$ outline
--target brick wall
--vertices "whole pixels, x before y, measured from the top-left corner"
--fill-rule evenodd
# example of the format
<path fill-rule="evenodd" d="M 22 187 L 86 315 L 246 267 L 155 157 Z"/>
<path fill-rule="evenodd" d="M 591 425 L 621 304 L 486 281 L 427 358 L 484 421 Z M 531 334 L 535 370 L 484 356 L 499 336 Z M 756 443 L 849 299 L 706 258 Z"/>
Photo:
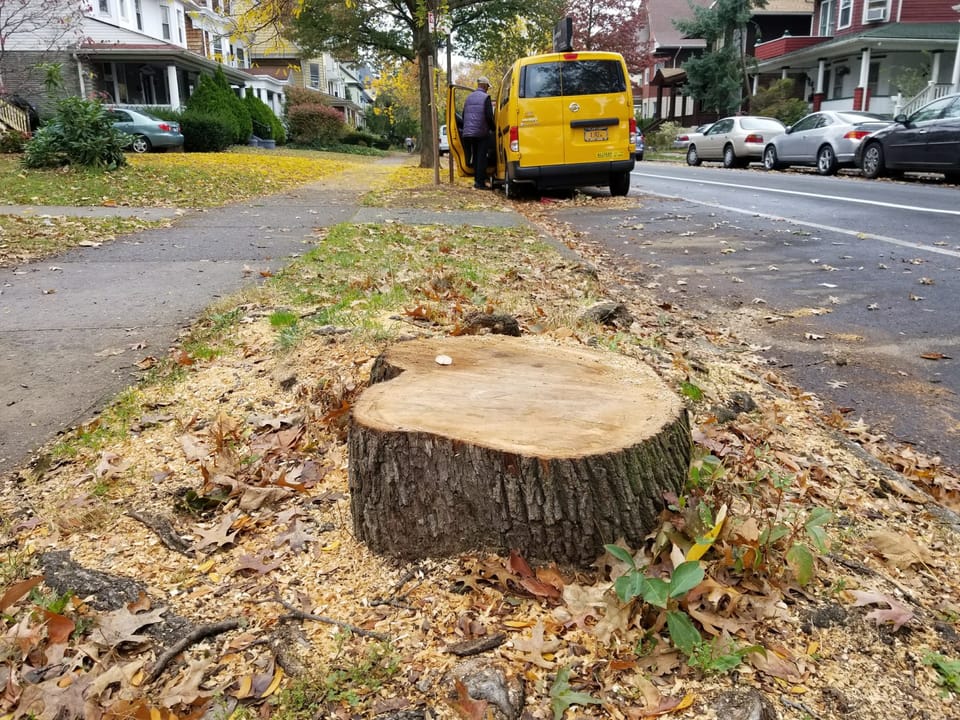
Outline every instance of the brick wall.
<path fill-rule="evenodd" d="M 58 62 L 62 64 L 61 76 L 64 96 L 75 96 L 81 94 L 80 83 L 77 72 L 77 63 L 69 53 L 59 53 L 16 51 L 9 51 L 3 54 L 2 76 L 4 88 L 8 93 L 20 96 L 36 107 L 42 118 L 47 117 L 52 111 L 55 100 L 49 100 L 44 85 L 45 73 L 37 64 Z"/>

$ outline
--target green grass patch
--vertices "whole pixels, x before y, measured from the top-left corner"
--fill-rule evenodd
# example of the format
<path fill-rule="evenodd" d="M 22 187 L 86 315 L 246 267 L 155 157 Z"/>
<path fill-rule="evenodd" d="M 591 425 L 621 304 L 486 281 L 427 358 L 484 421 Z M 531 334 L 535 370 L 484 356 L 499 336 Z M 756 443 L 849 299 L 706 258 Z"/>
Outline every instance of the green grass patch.
<path fill-rule="evenodd" d="M 0 215 L 0 267 L 8 267 L 28 261 L 59 254 L 82 243 L 96 244 L 110 241 L 119 236 L 152 228 L 169 226 L 169 221 L 150 221 L 133 218 L 112 217 L 108 218 L 71 217 L 59 216 L 55 217 Z"/>

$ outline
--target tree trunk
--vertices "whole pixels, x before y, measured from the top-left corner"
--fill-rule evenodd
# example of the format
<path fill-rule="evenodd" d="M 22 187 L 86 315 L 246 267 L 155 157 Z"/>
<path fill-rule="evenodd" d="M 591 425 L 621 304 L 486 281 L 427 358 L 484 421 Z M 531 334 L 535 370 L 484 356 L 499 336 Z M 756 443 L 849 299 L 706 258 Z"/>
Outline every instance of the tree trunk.
<path fill-rule="evenodd" d="M 469 551 L 520 552 L 529 559 L 585 566 L 595 560 L 604 545 L 622 539 L 636 547 L 656 525 L 667 494 L 679 493 L 687 474 L 692 444 L 686 409 L 645 364 L 619 355 L 557 345 L 542 340 L 491 335 L 421 340 L 397 344 L 374 362 L 370 386 L 355 404 L 349 436 L 349 473 L 354 531 L 373 551 L 405 559 L 452 555 Z M 453 363 L 441 364 L 436 358 L 447 355 Z"/>

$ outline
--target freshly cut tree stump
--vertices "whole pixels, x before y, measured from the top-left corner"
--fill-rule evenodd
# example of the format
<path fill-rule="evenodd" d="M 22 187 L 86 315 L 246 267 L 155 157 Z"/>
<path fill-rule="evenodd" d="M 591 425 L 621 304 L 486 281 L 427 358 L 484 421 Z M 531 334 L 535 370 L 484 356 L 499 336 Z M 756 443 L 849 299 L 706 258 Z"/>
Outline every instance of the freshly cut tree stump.
<path fill-rule="evenodd" d="M 556 345 L 543 340 L 489 335 L 400 342 L 377 359 L 371 373 L 371 383 L 354 405 L 349 438 L 349 476 L 354 532 L 375 552 L 409 560 L 481 550 L 503 553 L 516 548 L 528 559 L 586 566 L 602 552 L 602 545 L 622 538 L 635 548 L 654 527 L 666 493 L 678 493 L 687 475 L 692 445 L 686 408 L 646 364 L 618 355 Z"/>

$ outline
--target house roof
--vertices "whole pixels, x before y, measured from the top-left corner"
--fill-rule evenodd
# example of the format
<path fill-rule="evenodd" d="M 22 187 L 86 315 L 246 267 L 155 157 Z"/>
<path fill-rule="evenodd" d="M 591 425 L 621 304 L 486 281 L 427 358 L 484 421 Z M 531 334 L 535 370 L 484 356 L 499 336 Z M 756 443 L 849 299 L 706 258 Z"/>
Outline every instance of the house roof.
<path fill-rule="evenodd" d="M 647 0 L 649 30 L 650 36 L 655 44 L 655 50 L 659 51 L 663 48 L 705 48 L 705 40 L 693 38 L 685 38 L 681 32 L 674 27 L 673 19 L 693 18 L 693 11 L 690 4 L 702 7 L 707 7 L 712 4 L 712 0 Z"/>
<path fill-rule="evenodd" d="M 809 16 L 813 14 L 814 4 L 811 0 L 769 0 L 764 8 L 753 8 L 753 15 L 807 15 Z"/>
<path fill-rule="evenodd" d="M 95 60 L 108 61 L 172 64 L 185 69 L 212 74 L 219 65 L 228 80 L 235 83 L 244 84 L 249 78 L 244 72 L 205 58 L 180 46 L 150 37 L 146 35 L 105 23 L 94 18 L 85 17 L 83 22 L 84 32 L 84 39 L 77 48 L 78 53 Z"/>

